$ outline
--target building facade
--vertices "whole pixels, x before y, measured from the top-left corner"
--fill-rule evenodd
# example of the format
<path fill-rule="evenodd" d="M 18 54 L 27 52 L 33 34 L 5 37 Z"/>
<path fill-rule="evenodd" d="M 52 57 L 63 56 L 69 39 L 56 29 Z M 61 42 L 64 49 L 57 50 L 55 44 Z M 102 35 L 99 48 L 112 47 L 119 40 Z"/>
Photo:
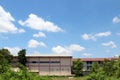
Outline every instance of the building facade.
<path fill-rule="evenodd" d="M 63 76 L 67 76 L 71 75 L 72 60 L 72 56 L 26 56 L 27 60 L 26 67 L 27 65 L 27 69 L 31 72 L 34 72 L 39 74 L 40 75 L 52 75 Z M 14 56 L 14 62 L 18 62 L 18 60 L 17 56 Z M 15 67 L 15 64 L 14 65 Z"/>
<path fill-rule="evenodd" d="M 82 62 L 83 60 L 83 64 L 84 66 L 83 71 L 90 71 L 90 67 L 91 68 L 93 63 L 96 62 L 101 65 L 102 65 L 102 64 L 104 60 L 104 58 L 81 58 Z"/>
<path fill-rule="evenodd" d="M 104 60 L 106 59 L 109 60 L 117 60 L 117 58 L 80 58 L 83 63 L 83 74 L 85 75 L 90 73 L 90 68 L 91 68 L 93 63 L 96 62 L 100 65 L 102 65 Z M 73 61 L 77 60 L 79 58 L 74 58 Z"/>

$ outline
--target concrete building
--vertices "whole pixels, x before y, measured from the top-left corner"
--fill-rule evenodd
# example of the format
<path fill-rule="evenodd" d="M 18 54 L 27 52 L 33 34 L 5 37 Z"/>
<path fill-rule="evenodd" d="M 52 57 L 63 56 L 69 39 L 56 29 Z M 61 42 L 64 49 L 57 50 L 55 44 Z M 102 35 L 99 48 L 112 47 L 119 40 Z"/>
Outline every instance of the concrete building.
<path fill-rule="evenodd" d="M 85 74 L 85 75 L 90 73 L 90 68 L 91 68 L 93 63 L 96 62 L 101 65 L 103 64 L 103 62 L 105 59 L 110 60 L 117 60 L 117 58 L 80 58 L 83 63 L 83 67 L 84 65 L 83 70 L 83 74 Z M 77 60 L 79 58 L 74 58 L 73 61 Z"/>
<path fill-rule="evenodd" d="M 40 75 L 53 75 L 62 76 L 66 76 L 71 75 L 72 60 L 72 56 L 26 56 L 27 60 L 26 67 L 27 65 L 27 69 L 31 72 L 34 72 L 39 74 Z M 15 64 L 14 62 L 14 68 L 16 66 L 16 62 L 18 62 L 18 60 L 17 56 L 14 56 L 14 60 Z"/>
<path fill-rule="evenodd" d="M 82 74 L 86 74 L 85 75 L 90 73 L 90 68 L 91 68 L 93 63 L 96 62 L 101 65 L 102 65 L 103 62 L 105 58 L 81 58 L 81 59 L 83 62 L 84 67 L 83 68 L 84 73 Z"/>

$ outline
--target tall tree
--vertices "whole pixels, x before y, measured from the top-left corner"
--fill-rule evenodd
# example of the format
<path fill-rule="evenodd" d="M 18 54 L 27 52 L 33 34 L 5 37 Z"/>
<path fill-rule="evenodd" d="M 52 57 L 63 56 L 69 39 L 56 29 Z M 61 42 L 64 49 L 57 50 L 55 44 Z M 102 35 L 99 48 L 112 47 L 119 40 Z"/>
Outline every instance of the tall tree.
<path fill-rule="evenodd" d="M 105 75 L 110 76 L 112 76 L 114 74 L 115 70 L 114 65 L 116 62 L 113 60 L 109 60 L 105 59 L 102 66 L 103 70 L 105 74 Z"/>
<path fill-rule="evenodd" d="M 5 73 L 6 72 L 10 70 L 10 68 L 9 67 L 12 60 L 12 56 L 13 57 L 8 50 L 9 49 L 0 49 L 0 75 Z"/>
<path fill-rule="evenodd" d="M 13 57 L 10 53 L 8 49 L 3 49 L 5 48 L 1 49 L 0 50 L 0 54 L 4 56 L 3 57 L 7 60 L 8 64 L 9 62 L 10 64 L 13 59 Z"/>
<path fill-rule="evenodd" d="M 73 61 L 73 72 L 75 75 L 76 76 L 82 76 L 83 74 L 83 62 L 79 59 L 75 60 L 77 61 Z"/>
<path fill-rule="evenodd" d="M 100 67 L 98 63 L 99 62 L 94 62 L 92 65 L 91 69 L 90 70 L 91 73 L 94 73 L 92 72 L 97 73 L 97 71 L 98 71 Z"/>
<path fill-rule="evenodd" d="M 118 78 L 120 78 L 120 55 L 119 57 L 114 65 L 115 72 L 114 75 Z"/>
<path fill-rule="evenodd" d="M 23 64 L 25 67 L 26 65 L 27 60 L 25 54 L 26 56 L 26 49 L 22 49 L 22 50 L 18 52 L 18 57 L 19 63 Z"/>

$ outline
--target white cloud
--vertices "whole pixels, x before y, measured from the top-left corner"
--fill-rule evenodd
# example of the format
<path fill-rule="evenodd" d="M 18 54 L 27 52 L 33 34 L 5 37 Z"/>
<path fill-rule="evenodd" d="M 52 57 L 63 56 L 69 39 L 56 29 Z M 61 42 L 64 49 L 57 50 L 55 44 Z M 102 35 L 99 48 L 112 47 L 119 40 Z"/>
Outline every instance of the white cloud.
<path fill-rule="evenodd" d="M 77 44 L 73 44 L 71 45 L 67 48 L 71 51 L 81 51 L 85 49 L 85 48 Z"/>
<path fill-rule="evenodd" d="M 91 40 L 96 41 L 96 40 L 95 36 L 91 34 L 86 34 L 86 33 L 82 35 L 82 38 L 85 40 Z"/>
<path fill-rule="evenodd" d="M 45 43 L 43 42 L 39 42 L 39 45 L 45 47 L 47 47 Z"/>
<path fill-rule="evenodd" d="M 64 47 L 60 46 L 57 46 L 52 48 L 53 53 L 58 54 L 64 54 L 62 55 L 66 54 L 64 55 L 68 54 L 71 54 L 71 51 L 70 51 Z"/>
<path fill-rule="evenodd" d="M 118 54 L 114 55 L 113 57 L 118 58 L 120 55 Z"/>
<path fill-rule="evenodd" d="M 107 46 L 112 48 L 116 48 L 117 47 L 115 43 L 112 41 L 106 43 L 102 43 L 102 45 L 107 47 Z"/>
<path fill-rule="evenodd" d="M 18 47 L 4 47 L 4 48 L 9 50 L 10 51 L 12 55 L 17 55 L 18 53 L 21 49 Z"/>
<path fill-rule="evenodd" d="M 86 53 L 81 54 L 86 57 L 88 57 L 92 55 L 93 54 Z"/>
<path fill-rule="evenodd" d="M 20 29 L 19 32 L 20 33 L 24 33 L 26 31 L 24 29 Z"/>
<path fill-rule="evenodd" d="M 114 23 L 119 23 L 120 22 L 120 18 L 116 16 L 115 16 L 112 21 Z"/>
<path fill-rule="evenodd" d="M 111 32 L 109 31 L 107 32 L 102 32 L 95 35 L 97 37 L 103 37 L 111 35 Z"/>
<path fill-rule="evenodd" d="M 82 35 L 82 38 L 85 40 L 90 40 L 97 41 L 97 38 L 100 37 L 106 37 L 112 34 L 110 33 L 112 32 L 108 31 L 106 32 L 102 32 L 95 34 L 86 34 L 86 33 Z"/>
<path fill-rule="evenodd" d="M 41 37 L 46 38 L 46 36 L 43 32 L 39 32 L 39 33 L 33 35 L 33 37 L 38 37 L 36 38 Z"/>
<path fill-rule="evenodd" d="M 85 34 L 82 35 L 82 38 L 85 40 L 89 40 L 90 39 L 90 35 L 85 33 Z"/>
<path fill-rule="evenodd" d="M 10 13 L 4 10 L 2 6 L 0 6 L 0 33 L 18 33 L 22 31 L 20 30 L 16 27 L 15 26 L 13 23 L 15 20 L 11 15 Z"/>
<path fill-rule="evenodd" d="M 28 43 L 28 47 L 31 48 L 36 48 L 40 46 L 45 47 L 46 47 L 46 44 L 43 42 L 39 42 L 33 39 L 31 39 Z"/>
<path fill-rule="evenodd" d="M 32 14 L 30 14 L 28 19 L 24 21 L 20 20 L 18 21 L 20 25 L 29 27 L 33 29 L 42 31 L 55 32 L 63 31 L 63 30 L 52 22 L 48 21 L 46 21 L 42 18 L 37 16 L 38 15 Z"/>
<path fill-rule="evenodd" d="M 53 47 L 52 50 L 53 53 L 56 54 L 68 55 L 72 55 L 72 53 L 74 53 L 76 51 L 83 51 L 85 48 L 77 44 L 72 44 L 72 45 L 64 47 L 60 46 Z"/>

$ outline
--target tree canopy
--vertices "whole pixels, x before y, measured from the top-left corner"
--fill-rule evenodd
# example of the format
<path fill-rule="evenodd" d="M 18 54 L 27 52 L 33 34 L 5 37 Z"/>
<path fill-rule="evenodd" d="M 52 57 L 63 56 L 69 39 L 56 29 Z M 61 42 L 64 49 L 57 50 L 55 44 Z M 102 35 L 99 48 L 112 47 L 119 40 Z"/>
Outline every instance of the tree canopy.
<path fill-rule="evenodd" d="M 18 57 L 19 63 L 20 63 L 25 66 L 26 66 L 26 64 L 27 60 L 25 54 L 26 56 L 26 49 L 22 49 L 22 50 L 18 52 Z"/>
<path fill-rule="evenodd" d="M 91 73 L 94 73 L 92 72 L 97 73 L 98 70 L 100 66 L 98 63 L 99 62 L 93 62 L 92 66 L 90 70 Z"/>
<path fill-rule="evenodd" d="M 120 57 L 118 58 L 114 60 L 115 59 L 110 60 L 106 59 L 104 60 L 102 65 L 98 68 L 98 64 L 94 63 L 91 69 L 91 73 L 88 75 L 86 80 L 120 80 Z"/>
<path fill-rule="evenodd" d="M 13 59 L 13 57 L 10 53 L 8 49 L 3 49 L 5 48 L 1 49 L 0 48 L 0 53 L 1 57 L 2 57 L 9 63 L 11 63 Z"/>
<path fill-rule="evenodd" d="M 73 61 L 73 72 L 75 75 L 76 76 L 82 76 L 83 74 L 83 64 L 81 60 L 79 59 L 75 60 L 77 61 Z"/>

